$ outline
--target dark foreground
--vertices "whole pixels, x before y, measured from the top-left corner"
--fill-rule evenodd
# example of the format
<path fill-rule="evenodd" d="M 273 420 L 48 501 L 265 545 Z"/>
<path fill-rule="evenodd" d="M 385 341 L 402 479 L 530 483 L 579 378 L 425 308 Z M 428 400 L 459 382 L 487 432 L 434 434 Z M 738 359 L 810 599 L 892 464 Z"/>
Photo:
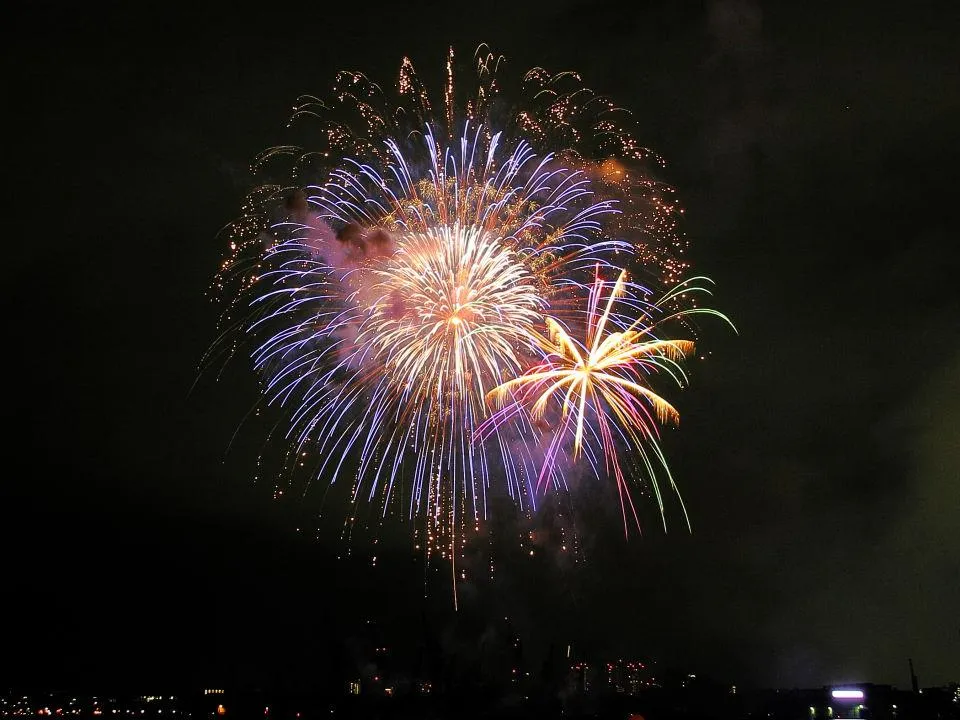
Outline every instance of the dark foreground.
<path fill-rule="evenodd" d="M 409 687 L 368 687 L 351 683 L 341 695 L 288 692 L 234 691 L 217 688 L 181 693 L 147 695 L 117 694 L 91 695 L 59 691 L 55 692 L 7 691 L 0 699 L 0 717 L 116 720 L 159 719 L 228 720 L 235 718 L 261 718 L 265 720 L 306 720 L 346 718 L 439 720 L 449 718 L 595 718 L 599 720 L 663 720 L 697 718 L 724 720 L 841 720 L 848 718 L 912 720 L 960 720 L 960 684 L 912 692 L 881 685 L 863 684 L 807 689 L 745 691 L 732 687 L 652 688 L 636 691 L 566 687 L 557 692 L 524 695 L 519 692 L 493 692 L 476 687 L 472 692 L 438 691 L 427 683 Z"/>

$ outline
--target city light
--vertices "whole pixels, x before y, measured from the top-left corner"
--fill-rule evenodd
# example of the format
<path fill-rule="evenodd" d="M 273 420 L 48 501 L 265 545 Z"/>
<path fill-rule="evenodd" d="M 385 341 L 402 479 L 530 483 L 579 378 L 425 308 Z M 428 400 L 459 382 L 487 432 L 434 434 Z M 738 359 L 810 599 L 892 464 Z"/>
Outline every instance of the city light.
<path fill-rule="evenodd" d="M 841 689 L 831 691 L 831 696 L 835 699 L 862 700 L 864 696 L 863 691 L 859 690 Z"/>

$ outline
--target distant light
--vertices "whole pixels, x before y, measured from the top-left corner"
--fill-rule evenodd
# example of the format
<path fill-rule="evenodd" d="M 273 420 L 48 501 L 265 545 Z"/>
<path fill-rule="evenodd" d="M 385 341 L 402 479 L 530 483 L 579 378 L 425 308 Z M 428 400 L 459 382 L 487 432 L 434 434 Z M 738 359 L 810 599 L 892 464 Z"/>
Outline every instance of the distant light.
<path fill-rule="evenodd" d="M 834 690 L 830 693 L 834 699 L 854 699 L 861 700 L 865 697 L 863 691 L 859 690 L 848 690 L 843 689 L 839 690 Z"/>

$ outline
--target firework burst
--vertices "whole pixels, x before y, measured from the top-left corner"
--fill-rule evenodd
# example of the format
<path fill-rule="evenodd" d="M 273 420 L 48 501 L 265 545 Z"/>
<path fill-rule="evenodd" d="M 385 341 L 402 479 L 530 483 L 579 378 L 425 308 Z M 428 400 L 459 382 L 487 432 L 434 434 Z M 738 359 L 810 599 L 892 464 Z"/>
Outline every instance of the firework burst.
<path fill-rule="evenodd" d="M 500 384 L 487 395 L 502 408 L 488 418 L 477 431 L 480 440 L 520 412 L 526 412 L 535 421 L 541 421 L 552 408 L 559 416 L 559 422 L 546 425 L 554 429 L 538 480 L 538 489 L 542 491 L 553 476 L 558 457 L 568 441 L 574 461 L 580 457 L 585 443 L 602 449 L 605 471 L 616 479 L 623 514 L 625 534 L 629 531 L 627 519 L 630 514 L 639 528 L 639 520 L 619 456 L 624 445 L 640 456 L 665 521 L 656 465 L 666 474 L 673 489 L 677 490 L 659 443 L 658 423 L 679 423 L 679 411 L 650 387 L 650 377 L 664 372 L 682 386 L 687 378 L 679 362 L 694 353 L 694 343 L 689 340 L 660 338 L 656 334 L 660 325 L 698 313 L 726 317 L 710 309 L 692 308 L 663 315 L 663 307 L 680 294 L 710 292 L 697 282 L 707 278 L 691 278 L 656 303 L 648 304 L 635 298 L 624 270 L 613 283 L 605 283 L 598 271 L 587 301 L 585 341 L 576 340 L 556 318 L 545 317 L 548 336 L 535 335 L 543 360 L 519 376 Z M 627 304 L 626 314 L 617 313 L 617 304 Z M 602 295 L 606 286 L 611 287 L 605 300 Z"/>
<path fill-rule="evenodd" d="M 692 342 L 655 338 L 654 312 L 673 320 L 701 310 L 679 308 L 680 297 L 695 294 L 689 281 L 656 303 L 619 268 L 631 266 L 654 284 L 675 285 L 687 270 L 674 191 L 655 180 L 647 169 L 661 163 L 626 130 L 628 115 L 586 87 L 575 73 L 550 74 L 538 67 L 525 75 L 516 105 L 504 102 L 499 72 L 502 59 L 478 50 L 466 94 L 456 82 L 452 50 L 442 99 L 435 106 L 408 59 L 402 65 L 394 99 L 360 73 L 338 73 L 330 97 L 302 97 L 294 109 L 293 122 L 313 122 L 312 150 L 289 144 L 269 149 L 258 158 L 253 169 L 266 179 L 246 199 L 241 217 L 225 229 L 229 250 L 213 285 L 213 295 L 223 303 L 222 334 L 206 360 L 212 365 L 240 352 L 252 356 L 268 404 L 280 407 L 281 428 L 298 466 L 308 454 L 317 458 L 312 477 L 334 481 L 348 474 L 354 501 L 380 502 L 385 515 L 399 497 L 407 516 L 427 519 L 425 533 L 444 536 L 452 559 L 459 530 L 486 517 L 489 492 L 501 485 L 521 507 L 532 508 L 545 488 L 564 484 L 557 467 L 586 457 L 595 469 L 615 476 L 623 504 L 636 516 L 619 455 L 629 446 L 639 452 L 662 509 L 652 458 L 667 467 L 656 441 L 657 421 L 676 419 L 677 413 L 646 381 L 653 370 L 684 378 L 678 362 L 692 350 Z M 541 421 L 556 412 L 560 419 L 545 458 L 538 445 Z M 606 298 L 602 276 L 620 273 Z M 493 413 L 488 398 L 502 405 Z"/>

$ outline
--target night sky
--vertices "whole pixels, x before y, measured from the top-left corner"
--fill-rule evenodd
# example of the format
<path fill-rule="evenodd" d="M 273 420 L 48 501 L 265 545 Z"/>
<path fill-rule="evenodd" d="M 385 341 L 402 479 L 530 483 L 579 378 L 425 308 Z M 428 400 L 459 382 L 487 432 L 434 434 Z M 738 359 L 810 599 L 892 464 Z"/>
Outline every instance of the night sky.
<path fill-rule="evenodd" d="M 960 12 L 954 3 L 770 3 L 724 0 L 702 3 L 475 3 L 418 9 L 350 3 L 264 3 L 255 13 L 191 4 L 190 11 L 139 3 L 113 10 L 35 3 L 13 10 L 5 25 L 7 185 L 7 444 L 0 500 L 3 611 L 0 678 L 31 685 L 306 681 L 337 660 L 333 648 L 365 612 L 468 640 L 486 611 L 512 615 L 533 652 L 568 641 L 598 654 L 641 654 L 734 682 L 801 687 L 848 680 L 909 684 L 908 656 L 925 686 L 959 679 L 960 654 L 960 323 L 957 191 L 960 186 Z M 617 509 L 583 514 L 588 563 L 574 570 L 508 563 L 494 599 L 474 598 L 473 621 L 453 619 L 441 585 L 426 599 L 408 547 L 389 547 L 375 571 L 334 559 L 343 547 L 296 531 L 315 508 L 271 501 L 271 488 L 251 483 L 251 448 L 226 453 L 230 437 L 255 397 L 255 382 L 239 364 L 218 383 L 205 376 L 191 393 L 200 359 L 215 331 L 216 311 L 204 294 L 222 251 L 214 234 L 234 216 L 250 183 L 249 160 L 278 141 L 296 96 L 325 89 L 337 68 L 359 69 L 387 85 L 407 54 L 426 77 L 438 77 L 448 44 L 467 57 L 482 40 L 506 55 L 514 74 L 533 66 L 581 70 L 588 84 L 636 112 L 641 140 L 669 161 L 663 177 L 681 193 L 694 267 L 718 281 L 716 304 L 735 320 L 741 335 L 711 328 L 701 342 L 713 355 L 693 367 L 693 388 L 674 396 L 684 421 L 666 444 L 694 526 L 687 535 L 676 506 L 669 508 L 670 533 L 648 521 L 643 538 L 623 539 Z"/>

